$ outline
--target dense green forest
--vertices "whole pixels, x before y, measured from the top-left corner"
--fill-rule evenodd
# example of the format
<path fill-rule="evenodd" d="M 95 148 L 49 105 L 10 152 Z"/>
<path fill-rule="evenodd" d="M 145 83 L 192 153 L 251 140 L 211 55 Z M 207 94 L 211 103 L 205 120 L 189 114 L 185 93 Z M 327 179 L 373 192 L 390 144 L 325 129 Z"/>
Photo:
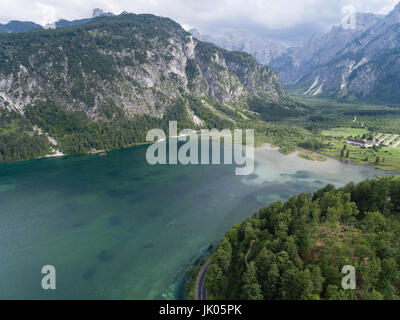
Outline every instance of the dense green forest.
<path fill-rule="evenodd" d="M 3 110 L 0 116 L 0 161 L 13 161 L 34 159 L 51 153 L 51 145 L 46 134 L 33 131 L 33 127 L 37 126 L 57 140 L 58 144 L 56 148 L 67 155 L 88 153 L 93 148 L 100 150 L 108 150 L 121 148 L 144 142 L 148 130 L 160 127 L 160 120 L 144 116 L 126 120 L 121 119 L 113 123 L 107 122 L 97 122 L 89 120 L 84 113 L 67 111 L 49 102 L 49 103 L 28 107 L 23 117 L 16 113 Z"/>
<path fill-rule="evenodd" d="M 352 127 L 356 133 L 358 129 L 370 134 L 364 136 L 380 133 L 400 134 L 400 119 L 387 116 L 365 116 L 359 114 L 369 112 L 373 114 L 397 108 L 391 106 L 357 105 L 342 105 L 336 102 L 319 99 L 306 99 L 298 101 L 297 108 L 289 109 L 257 99 L 251 98 L 248 104 L 225 104 L 209 97 L 198 98 L 192 95 L 186 95 L 170 102 L 163 117 L 159 118 L 144 115 L 128 116 L 122 109 L 115 106 L 112 110 L 114 116 L 113 121 L 91 120 L 82 111 L 68 111 L 48 98 L 46 102 L 28 106 L 24 115 L 2 109 L 0 117 L 0 161 L 9 161 L 33 159 L 48 154 L 50 146 L 46 137 L 33 131 L 34 126 L 40 128 L 58 141 L 58 149 L 67 155 L 88 153 L 93 147 L 99 150 L 107 150 L 126 147 L 145 142 L 146 133 L 151 129 L 158 128 L 168 131 L 168 121 L 178 121 L 179 129 L 215 128 L 219 129 L 250 128 L 254 129 L 256 134 L 256 145 L 268 142 L 280 147 L 280 151 L 286 154 L 300 148 L 319 152 L 335 157 L 336 152 L 340 156 L 340 151 L 347 136 L 362 138 L 352 133 Z M 378 148 L 365 164 L 373 164 L 377 156 L 388 159 L 397 154 L 393 148 Z M 329 137 L 331 131 L 323 131 L 338 127 L 349 128 L 341 139 L 337 137 Z M 343 159 L 358 163 L 353 157 L 359 153 L 362 159 L 366 158 L 361 151 L 350 151 L 350 158 Z M 197 115 L 204 123 L 200 126 L 195 125 L 189 111 Z M 392 161 L 379 164 L 387 165 L 388 169 L 394 170 L 399 166 Z M 358 122 L 353 121 L 357 115 Z"/>
<path fill-rule="evenodd" d="M 13 161 L 34 159 L 51 153 L 52 146 L 47 137 L 57 139 L 56 149 L 67 155 L 88 153 L 91 149 L 105 150 L 121 148 L 144 142 L 147 132 L 154 128 L 168 129 L 168 120 L 178 121 L 179 129 L 190 128 L 251 128 L 251 121 L 279 118 L 279 113 L 296 106 L 289 104 L 286 92 L 280 83 L 275 71 L 268 67 L 257 64 L 255 58 L 248 54 L 239 52 L 230 52 L 208 43 L 195 42 L 190 35 L 173 20 L 146 14 L 140 15 L 128 14 L 112 17 L 99 17 L 81 25 L 47 30 L 34 30 L 27 32 L 0 35 L 0 79 L 13 78 L 0 97 L 0 161 Z M 196 54 L 196 58 L 183 59 L 178 63 L 186 63 L 185 73 L 188 81 L 188 85 L 172 71 L 171 65 L 177 58 L 172 55 L 173 51 L 191 45 Z M 235 106 L 228 106 L 222 102 L 228 96 L 231 84 L 227 72 L 237 86 L 249 87 L 249 92 L 238 99 L 242 104 Z M 243 110 L 248 108 L 247 96 L 263 96 L 257 102 L 257 111 L 263 113 L 263 117 Z M 231 67 L 213 62 L 218 54 Z M 196 126 L 193 120 L 193 113 L 202 120 L 202 126 Z M 206 80 L 202 75 L 208 67 L 210 79 Z M 215 84 L 215 96 L 207 87 Z M 143 80 L 150 78 L 153 84 L 149 87 Z M 284 105 L 270 103 L 283 100 Z"/>
<path fill-rule="evenodd" d="M 26 118 L 15 112 L 9 112 L 0 108 L 0 162 L 17 160 L 30 159 L 43 156 L 49 153 L 50 143 L 46 137 L 37 133 L 32 130 L 33 126 Z"/>
<path fill-rule="evenodd" d="M 343 148 L 343 141 L 332 140 L 323 130 L 340 126 L 357 129 L 363 124 L 363 131 L 372 133 L 381 132 L 399 134 L 400 119 L 389 117 L 360 117 L 357 123 L 352 122 L 360 110 L 387 110 L 390 106 L 342 106 L 330 102 L 314 100 L 301 101 L 296 109 L 286 109 L 259 99 L 251 99 L 248 105 L 227 105 L 208 97 L 199 98 L 191 95 L 186 95 L 170 102 L 162 119 L 144 115 L 131 117 L 127 115 L 118 106 L 113 109 L 114 117 L 113 121 L 95 121 L 88 118 L 83 111 L 68 111 L 49 99 L 45 102 L 28 106 L 24 114 L 2 110 L 0 117 L 0 161 L 10 161 L 32 159 L 48 154 L 50 146 L 46 137 L 33 131 L 34 126 L 40 128 L 58 141 L 57 148 L 65 154 L 84 154 L 95 148 L 99 150 L 107 150 L 126 147 L 145 142 L 146 133 L 151 129 L 158 128 L 168 131 L 168 121 L 178 121 L 179 129 L 190 128 L 194 129 L 207 128 L 228 129 L 241 128 L 245 129 L 250 128 L 254 129 L 256 134 L 256 145 L 268 142 L 280 147 L 281 153 L 289 153 L 302 148 L 336 156 L 325 151 L 332 147 Z M 200 126 L 195 125 L 189 111 L 197 115 L 204 123 Z M 386 150 L 379 150 L 375 154 L 385 157 Z M 377 157 L 370 157 L 372 162 Z"/>
<path fill-rule="evenodd" d="M 400 299 L 400 180 L 397 176 L 364 181 L 359 184 L 351 183 L 340 190 L 330 185 L 312 194 L 306 193 L 293 197 L 285 203 L 278 201 L 260 210 L 252 217 L 233 227 L 222 239 L 211 255 L 212 259 L 206 275 L 205 283 L 209 299 L 223 299 L 276 300 L 280 299 L 301 300 L 331 299 L 336 300 L 375 299 Z M 341 284 L 343 276 L 342 268 L 347 265 L 354 266 L 356 271 L 356 290 L 344 290 Z"/>

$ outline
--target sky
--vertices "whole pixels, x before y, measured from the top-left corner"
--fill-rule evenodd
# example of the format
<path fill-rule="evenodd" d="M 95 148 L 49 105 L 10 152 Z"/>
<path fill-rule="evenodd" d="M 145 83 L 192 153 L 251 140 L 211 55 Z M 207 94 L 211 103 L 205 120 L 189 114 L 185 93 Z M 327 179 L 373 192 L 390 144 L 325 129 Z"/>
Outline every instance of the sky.
<path fill-rule="evenodd" d="M 53 22 L 62 18 L 70 20 L 91 17 L 93 8 L 101 8 L 105 11 L 119 14 L 124 11 L 135 13 L 150 13 L 171 18 L 181 24 L 185 29 L 196 28 L 202 33 L 214 35 L 234 30 L 246 30 L 263 37 L 278 40 L 290 45 L 302 44 L 314 34 L 327 31 L 334 25 L 340 24 L 343 17 L 342 8 L 347 5 L 352 5 L 358 12 L 368 12 L 386 14 L 392 10 L 399 0 L 66 0 L 0 0 L 0 23 L 6 23 L 11 20 L 32 21 L 42 25 Z"/>

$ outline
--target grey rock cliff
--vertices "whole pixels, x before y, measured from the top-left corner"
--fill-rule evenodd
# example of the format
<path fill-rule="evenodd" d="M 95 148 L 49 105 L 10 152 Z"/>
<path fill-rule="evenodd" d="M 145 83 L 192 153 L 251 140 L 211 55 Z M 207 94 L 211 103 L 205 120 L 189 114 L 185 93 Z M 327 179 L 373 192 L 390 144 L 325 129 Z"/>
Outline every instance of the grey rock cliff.
<path fill-rule="evenodd" d="M 220 36 L 202 35 L 196 28 L 189 31 L 195 38 L 203 41 L 213 43 L 222 48 L 232 51 L 242 51 L 253 55 L 260 64 L 268 65 L 273 59 L 282 55 L 288 48 L 279 42 L 261 38 L 243 30 L 233 31 Z"/>
<path fill-rule="evenodd" d="M 221 102 L 232 103 L 244 101 L 250 96 L 261 97 L 270 102 L 278 102 L 288 97 L 275 70 L 257 63 L 254 58 L 245 53 L 227 51 L 210 44 L 199 41 L 170 19 L 147 15 L 125 14 L 117 17 L 102 17 L 86 24 L 75 27 L 47 30 L 32 34 L 28 37 L 24 34 L 16 34 L 11 37 L 0 37 L 0 44 L 7 54 L 0 57 L 0 105 L 23 113 L 27 106 L 51 100 L 69 110 L 83 111 L 91 118 L 97 120 L 112 120 L 115 115 L 122 113 L 129 117 L 139 113 L 161 118 L 172 100 L 187 94 L 212 97 Z M 28 46 L 29 50 L 22 51 L 23 46 Z M 16 56 L 13 52 L 20 52 Z"/>

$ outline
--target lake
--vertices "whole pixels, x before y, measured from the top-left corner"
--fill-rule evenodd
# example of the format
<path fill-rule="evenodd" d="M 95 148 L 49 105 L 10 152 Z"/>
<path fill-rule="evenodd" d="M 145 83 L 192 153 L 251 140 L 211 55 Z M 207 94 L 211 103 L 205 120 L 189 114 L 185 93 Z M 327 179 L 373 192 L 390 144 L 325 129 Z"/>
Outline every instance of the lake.
<path fill-rule="evenodd" d="M 235 224 L 239 223 L 259 209 L 278 199 L 286 200 L 292 195 L 316 190 L 329 183 L 340 187 L 349 182 L 390 174 L 364 166 L 356 166 L 331 159 L 325 162 L 314 162 L 301 159 L 294 154 L 286 156 L 264 146 L 255 150 L 256 165 L 254 174 L 249 176 L 235 176 L 235 167 L 230 165 L 186 166 L 179 165 L 149 166 L 145 159 L 146 145 L 132 148 L 110 152 L 107 157 L 91 156 L 79 156 L 45 159 L 0 165 L 0 299 L 184 299 L 183 281 L 187 267 L 205 253 L 210 243 L 214 243 Z M 41 288 L 41 270 L 44 265 L 55 265 L 57 278 L 57 290 L 46 291 Z"/>

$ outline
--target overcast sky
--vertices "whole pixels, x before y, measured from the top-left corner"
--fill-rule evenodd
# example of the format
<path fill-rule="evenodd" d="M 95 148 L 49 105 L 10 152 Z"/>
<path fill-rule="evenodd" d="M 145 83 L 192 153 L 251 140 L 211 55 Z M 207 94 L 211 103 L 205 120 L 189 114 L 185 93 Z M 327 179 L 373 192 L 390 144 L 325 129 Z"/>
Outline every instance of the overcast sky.
<path fill-rule="evenodd" d="M 151 13 L 169 17 L 177 21 L 186 29 L 196 27 L 201 33 L 217 34 L 232 29 L 244 29 L 269 38 L 275 38 L 290 44 L 300 44 L 316 33 L 326 31 L 333 25 L 340 23 L 342 16 L 342 7 L 346 5 L 353 5 L 357 11 L 387 14 L 400 0 L 0 0 L 0 22 L 5 23 L 11 20 L 33 21 L 43 25 L 53 22 L 61 18 L 69 20 L 91 17 L 93 8 L 99 8 L 117 14 L 126 11 L 136 13 Z"/>

